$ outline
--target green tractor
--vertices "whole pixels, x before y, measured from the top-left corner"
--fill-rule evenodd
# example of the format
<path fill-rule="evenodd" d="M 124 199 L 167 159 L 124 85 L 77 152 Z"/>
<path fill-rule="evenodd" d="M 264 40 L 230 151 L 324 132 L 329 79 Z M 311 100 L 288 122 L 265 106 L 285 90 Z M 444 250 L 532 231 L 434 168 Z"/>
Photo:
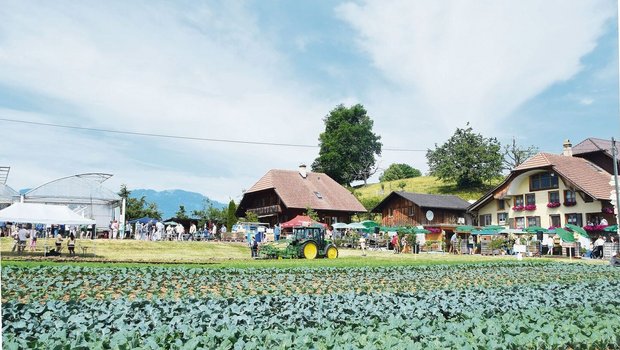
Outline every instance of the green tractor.
<path fill-rule="evenodd" d="M 282 240 L 275 242 L 264 243 L 259 248 L 259 257 L 264 258 L 304 258 L 308 259 L 323 258 L 334 259 L 338 257 L 338 250 L 334 244 L 329 240 L 325 238 L 325 228 L 322 226 L 302 226 L 293 228 L 293 235 L 292 239 Z"/>

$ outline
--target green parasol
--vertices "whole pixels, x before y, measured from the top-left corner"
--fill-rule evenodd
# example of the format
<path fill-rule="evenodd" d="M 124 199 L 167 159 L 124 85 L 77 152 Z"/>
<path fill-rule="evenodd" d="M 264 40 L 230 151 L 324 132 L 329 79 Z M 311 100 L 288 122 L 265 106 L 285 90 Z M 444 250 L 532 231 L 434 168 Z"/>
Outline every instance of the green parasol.
<path fill-rule="evenodd" d="M 576 225 L 570 224 L 566 224 L 565 227 L 568 228 L 573 231 L 578 233 L 579 234 L 584 237 L 589 238 L 589 236 L 587 232 L 581 227 Z"/>
<path fill-rule="evenodd" d="M 411 230 L 412 233 L 417 234 L 425 234 L 430 233 L 430 231 L 423 228 L 421 228 L 413 227 Z"/>
<path fill-rule="evenodd" d="M 471 232 L 476 229 L 473 226 L 469 225 L 460 225 L 462 226 L 458 226 L 455 228 L 455 232 L 462 233 L 471 233 Z"/>
<path fill-rule="evenodd" d="M 614 233 L 618 231 L 618 225 L 611 225 L 606 227 L 602 230 L 605 232 L 612 232 Z"/>
<path fill-rule="evenodd" d="M 537 233 L 540 231 L 544 233 L 548 233 L 549 230 L 541 227 L 539 226 L 531 226 L 527 228 L 526 227 L 525 232 L 530 233 Z"/>
<path fill-rule="evenodd" d="M 566 242 L 570 243 L 575 242 L 575 239 L 573 233 L 566 230 L 562 228 L 555 228 L 555 233 L 559 235 L 564 242 Z"/>
<path fill-rule="evenodd" d="M 370 220 L 366 220 L 361 222 L 359 222 L 367 228 L 373 228 L 379 226 L 375 221 Z"/>

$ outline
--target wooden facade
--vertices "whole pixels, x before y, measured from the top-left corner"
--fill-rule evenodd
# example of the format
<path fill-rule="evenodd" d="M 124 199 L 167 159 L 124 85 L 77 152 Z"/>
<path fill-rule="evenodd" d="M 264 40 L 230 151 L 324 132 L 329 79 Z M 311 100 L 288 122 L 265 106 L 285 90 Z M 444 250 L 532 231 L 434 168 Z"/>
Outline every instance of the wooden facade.
<path fill-rule="evenodd" d="M 466 211 L 469 203 L 455 196 L 447 195 L 439 195 L 421 194 L 405 192 L 392 192 L 380 203 L 371 212 L 381 213 L 381 223 L 385 226 L 415 226 L 434 227 L 442 230 L 447 229 L 452 229 L 457 225 L 466 223 Z M 427 213 L 432 211 L 432 218 L 429 220 Z"/>
<path fill-rule="evenodd" d="M 260 222 L 267 223 L 271 226 L 280 223 L 288 221 L 294 218 L 298 215 L 304 215 L 308 208 L 288 208 L 273 188 L 267 190 L 256 192 L 246 194 L 244 200 L 244 213 L 237 213 L 242 216 L 246 212 L 254 212 L 258 217 Z M 350 211 L 329 210 L 313 208 L 319 217 L 319 221 L 331 225 L 337 222 L 350 222 L 351 218 L 356 212 Z"/>

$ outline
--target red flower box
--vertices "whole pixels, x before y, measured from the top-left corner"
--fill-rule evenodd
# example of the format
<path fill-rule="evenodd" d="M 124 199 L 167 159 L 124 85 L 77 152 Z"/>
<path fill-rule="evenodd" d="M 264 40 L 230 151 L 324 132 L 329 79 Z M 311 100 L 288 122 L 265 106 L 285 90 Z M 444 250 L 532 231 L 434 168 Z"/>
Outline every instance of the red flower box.
<path fill-rule="evenodd" d="M 602 231 L 609 225 L 587 225 L 583 227 L 586 231 Z"/>
<path fill-rule="evenodd" d="M 559 202 L 549 202 L 548 204 L 547 202 L 547 207 L 550 208 L 556 208 L 560 206 L 562 204 Z"/>
<path fill-rule="evenodd" d="M 602 207 L 602 212 L 608 214 L 612 214 L 614 213 L 614 209 L 609 207 L 604 207 L 603 209 Z"/>
<path fill-rule="evenodd" d="M 524 208 L 526 211 L 532 211 L 536 210 L 536 205 L 534 204 L 528 204 L 530 205 L 525 205 Z"/>
<path fill-rule="evenodd" d="M 571 207 L 569 206 L 574 206 L 576 205 L 576 201 L 565 201 L 564 204 L 564 206 Z"/>
<path fill-rule="evenodd" d="M 526 208 L 524 206 L 520 205 L 516 206 L 514 206 L 511 208 L 515 211 L 522 211 Z"/>

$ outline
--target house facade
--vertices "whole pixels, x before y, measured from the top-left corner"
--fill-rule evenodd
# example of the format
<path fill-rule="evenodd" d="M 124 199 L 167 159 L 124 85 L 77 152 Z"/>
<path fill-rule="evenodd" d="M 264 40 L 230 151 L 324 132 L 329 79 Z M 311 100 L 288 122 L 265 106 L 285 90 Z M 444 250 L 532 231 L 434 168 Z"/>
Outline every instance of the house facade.
<path fill-rule="evenodd" d="M 423 226 L 431 231 L 428 239 L 436 240 L 441 238 L 443 231 L 449 235 L 459 225 L 463 225 L 472 222 L 466 212 L 471 203 L 453 195 L 444 195 L 424 194 L 401 191 L 392 192 L 372 210 L 372 212 L 381 214 L 381 222 L 383 226 Z"/>
<path fill-rule="evenodd" d="M 330 225 L 339 222 L 350 222 L 351 216 L 360 213 L 367 211 L 352 193 L 325 174 L 306 171 L 306 167 L 302 164 L 298 171 L 284 170 L 270 170 L 244 194 L 236 212 L 236 216 L 245 216 L 247 212 L 253 212 L 258 216 L 260 221 L 273 225 L 287 221 L 306 212 L 308 208 L 312 208 L 319 215 L 319 221 Z"/>
<path fill-rule="evenodd" d="M 587 159 L 573 156 L 570 141 L 564 143 L 564 151 L 562 155 L 543 153 L 537 154 L 514 169 L 501 184 L 470 206 L 469 210 L 475 218 L 475 224 L 482 226 L 489 225 L 500 225 L 515 229 L 524 229 L 531 226 L 550 227 L 562 227 L 569 223 L 583 227 L 591 231 L 596 231 L 599 224 L 605 219 L 609 225 L 616 223 L 610 199 L 610 194 L 613 188 L 610 184 L 611 176 L 607 171 Z"/>

